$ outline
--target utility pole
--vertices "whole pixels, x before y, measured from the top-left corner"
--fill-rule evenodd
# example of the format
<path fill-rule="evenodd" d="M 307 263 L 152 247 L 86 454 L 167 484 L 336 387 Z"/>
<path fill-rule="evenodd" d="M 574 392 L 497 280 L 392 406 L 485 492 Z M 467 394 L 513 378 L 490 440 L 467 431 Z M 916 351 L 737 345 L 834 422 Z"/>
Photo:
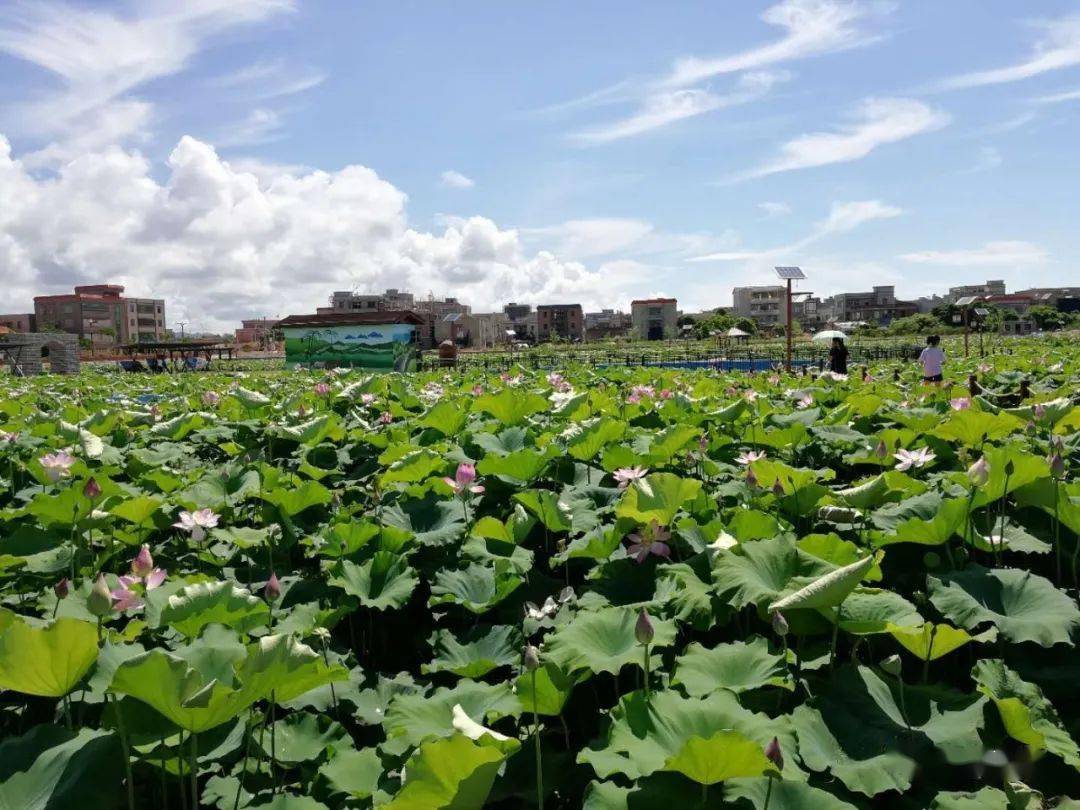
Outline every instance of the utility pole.
<path fill-rule="evenodd" d="M 180 321 L 181 322 L 177 322 L 181 332 L 180 339 L 183 340 L 184 338 L 184 327 L 186 326 L 186 322 Z"/>
<path fill-rule="evenodd" d="M 791 374 L 792 368 L 793 320 L 792 305 L 792 281 L 807 278 L 801 268 L 792 266 L 778 266 L 773 269 L 781 279 L 786 280 L 786 362 L 785 367 L 787 372 Z"/>

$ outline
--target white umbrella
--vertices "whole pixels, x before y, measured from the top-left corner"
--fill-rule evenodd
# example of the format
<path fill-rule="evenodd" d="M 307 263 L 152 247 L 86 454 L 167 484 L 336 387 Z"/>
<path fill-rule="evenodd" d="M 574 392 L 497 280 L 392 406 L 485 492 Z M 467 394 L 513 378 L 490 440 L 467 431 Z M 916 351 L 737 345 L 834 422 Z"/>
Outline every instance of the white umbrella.
<path fill-rule="evenodd" d="M 729 337 L 748 337 L 749 333 L 736 327 L 732 327 L 725 333 Z"/>
<path fill-rule="evenodd" d="M 847 339 L 846 334 L 838 330 L 824 330 L 813 335 L 812 341 L 819 342 L 825 342 L 830 341 L 835 338 L 839 338 L 843 340 Z"/>

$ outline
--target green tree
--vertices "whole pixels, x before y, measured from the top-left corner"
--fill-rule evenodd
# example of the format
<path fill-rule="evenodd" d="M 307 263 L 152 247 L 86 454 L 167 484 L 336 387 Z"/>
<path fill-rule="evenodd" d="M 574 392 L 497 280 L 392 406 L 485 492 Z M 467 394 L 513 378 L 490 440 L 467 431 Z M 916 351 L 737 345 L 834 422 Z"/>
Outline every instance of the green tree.
<path fill-rule="evenodd" d="M 1037 305 L 1029 308 L 1026 314 L 1036 325 L 1039 329 L 1048 330 L 1056 330 L 1061 329 L 1068 325 L 1070 320 L 1066 313 L 1063 313 L 1051 307 L 1042 305 Z"/>

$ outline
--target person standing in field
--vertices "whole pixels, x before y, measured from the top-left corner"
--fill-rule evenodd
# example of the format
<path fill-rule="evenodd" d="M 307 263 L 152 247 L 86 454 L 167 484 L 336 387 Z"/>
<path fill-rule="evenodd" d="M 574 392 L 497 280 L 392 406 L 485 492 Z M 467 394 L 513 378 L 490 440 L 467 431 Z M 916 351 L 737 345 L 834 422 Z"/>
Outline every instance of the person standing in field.
<path fill-rule="evenodd" d="M 829 370 L 838 374 L 847 374 L 848 351 L 842 338 L 835 336 L 832 340 L 832 345 L 829 352 Z"/>
<path fill-rule="evenodd" d="M 919 361 L 922 365 L 924 382 L 933 384 L 940 387 L 943 380 L 943 365 L 945 358 L 945 353 L 940 347 L 940 336 L 932 335 L 927 338 L 927 344 L 920 354 Z"/>

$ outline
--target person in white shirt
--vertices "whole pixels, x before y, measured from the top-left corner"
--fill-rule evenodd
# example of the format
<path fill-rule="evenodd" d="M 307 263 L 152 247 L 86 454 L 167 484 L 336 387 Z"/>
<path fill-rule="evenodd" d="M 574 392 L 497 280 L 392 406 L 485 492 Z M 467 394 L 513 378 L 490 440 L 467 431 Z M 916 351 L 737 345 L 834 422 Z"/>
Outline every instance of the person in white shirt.
<path fill-rule="evenodd" d="M 932 335 L 927 338 L 927 344 L 919 356 L 919 361 L 922 365 L 924 382 L 933 384 L 940 387 L 943 381 L 943 366 L 945 359 L 945 353 L 940 347 L 940 336 Z"/>

